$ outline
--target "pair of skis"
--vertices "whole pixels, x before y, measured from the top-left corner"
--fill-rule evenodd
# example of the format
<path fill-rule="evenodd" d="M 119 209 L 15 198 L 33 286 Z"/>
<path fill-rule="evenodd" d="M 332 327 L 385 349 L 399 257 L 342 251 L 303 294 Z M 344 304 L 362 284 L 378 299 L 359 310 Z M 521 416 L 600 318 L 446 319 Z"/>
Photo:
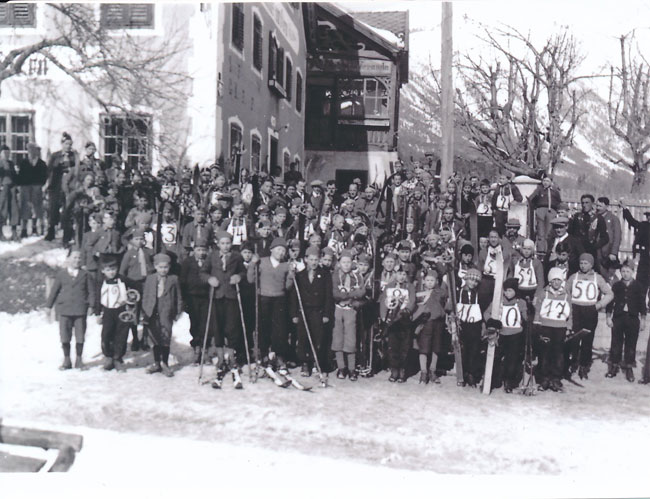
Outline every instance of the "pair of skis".
<path fill-rule="evenodd" d="M 312 387 L 305 386 L 292 376 L 289 374 L 283 374 L 277 371 L 274 371 L 271 366 L 264 367 L 264 371 L 269 378 L 273 381 L 275 385 L 281 388 L 287 388 L 291 386 L 301 391 L 310 391 Z"/>

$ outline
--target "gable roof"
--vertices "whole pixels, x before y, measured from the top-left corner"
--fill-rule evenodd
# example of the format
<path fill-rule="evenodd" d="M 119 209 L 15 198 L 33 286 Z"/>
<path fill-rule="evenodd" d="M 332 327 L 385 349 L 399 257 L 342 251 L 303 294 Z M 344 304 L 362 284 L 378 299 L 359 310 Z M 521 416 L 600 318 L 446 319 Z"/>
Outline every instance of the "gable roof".
<path fill-rule="evenodd" d="M 391 32 L 397 37 L 403 39 L 404 43 L 404 49 L 408 51 L 409 35 L 409 22 L 408 11 L 363 12 L 358 12 L 354 11 L 354 17 L 366 24 L 376 28 L 382 29 Z"/>

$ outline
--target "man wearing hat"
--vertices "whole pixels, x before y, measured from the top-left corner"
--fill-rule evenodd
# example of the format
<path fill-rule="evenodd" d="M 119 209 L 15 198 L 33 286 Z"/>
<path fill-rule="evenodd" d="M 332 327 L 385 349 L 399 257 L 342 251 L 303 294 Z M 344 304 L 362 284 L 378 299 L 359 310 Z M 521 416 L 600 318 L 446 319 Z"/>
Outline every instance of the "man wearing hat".
<path fill-rule="evenodd" d="M 320 212 L 323 204 L 324 198 L 323 183 L 321 179 L 317 179 L 310 182 L 311 192 L 309 199 L 309 203 L 315 208 L 317 212 Z"/>
<path fill-rule="evenodd" d="M 156 272 L 147 276 L 143 287 L 142 302 L 142 310 L 154 342 L 153 353 L 155 362 L 147 370 L 148 374 L 161 372 L 167 377 L 175 376 L 168 364 L 169 358 L 173 324 L 179 317 L 183 310 L 182 294 L 177 276 L 169 274 L 171 259 L 166 253 L 159 253 L 153 259 L 154 267 Z"/>
<path fill-rule="evenodd" d="M 200 278 L 207 264 L 209 241 L 207 237 L 195 239 L 193 253 L 182 261 L 179 278 L 183 301 L 190 319 L 190 333 L 192 338 L 190 344 L 194 353 L 194 364 L 199 364 L 202 354 L 203 336 L 205 332 L 207 317 L 209 294 L 209 284 Z"/>
<path fill-rule="evenodd" d="M 561 202 L 561 195 L 559 189 L 553 185 L 552 179 L 548 175 L 544 173 L 539 184 L 528 199 L 529 208 L 535 213 L 535 227 L 537 251 L 541 253 L 546 253 L 546 243 L 548 235 L 551 229 L 551 220 L 556 217 L 558 206 Z"/>
<path fill-rule="evenodd" d="M 371 186 L 367 186 L 357 200 L 354 205 L 354 211 L 356 212 L 360 211 L 365 213 L 369 215 L 375 214 L 377 207 L 378 200 L 375 197 L 375 189 Z"/>
<path fill-rule="evenodd" d="M 510 218 L 506 224 L 506 229 L 504 241 L 504 244 L 509 244 L 513 252 L 519 251 L 525 239 L 519 232 L 521 225 L 518 219 L 513 217 L 514 218 Z"/>
<path fill-rule="evenodd" d="M 253 257 L 247 271 L 247 278 L 250 283 L 256 283 L 256 271 L 259 276 L 259 341 L 260 351 L 266 366 L 271 361 L 280 372 L 286 373 L 286 360 L 289 352 L 288 341 L 288 333 L 286 321 L 287 313 L 287 293 L 293 285 L 294 272 L 285 260 L 287 249 L 286 241 L 281 238 L 274 238 L 270 248 L 270 256 L 260 258 L 256 253 Z"/>
<path fill-rule="evenodd" d="M 605 308 L 614 297 L 610 286 L 602 276 L 594 271 L 594 256 L 586 252 L 579 256 L 579 271 L 568 278 L 566 285 L 567 290 L 571 295 L 574 331 L 586 329 L 590 332 L 567 343 L 565 347 L 565 368 L 571 371 L 569 375 L 577 370 L 581 379 L 587 379 L 592 362 L 592 345 L 598 321 L 598 313 Z"/>
<path fill-rule="evenodd" d="M 304 269 L 296 273 L 296 283 L 300 293 L 301 303 L 295 289 L 290 292 L 289 311 L 293 323 L 297 325 L 298 334 L 297 349 L 298 359 L 302 365 L 301 375 L 307 377 L 311 375 L 312 370 L 316 367 L 305 325 L 305 319 L 316 351 L 321 369 L 327 364 L 327 355 L 324 326 L 334 320 L 334 304 L 332 292 L 332 279 L 329 271 L 319 267 L 320 254 L 318 249 L 312 246 L 306 250 Z"/>
<path fill-rule="evenodd" d="M 569 275 L 576 272 L 578 268 L 579 257 L 584 251 L 582 244 L 578 238 L 568 233 L 568 229 L 569 219 L 565 217 L 556 217 L 551 222 L 553 229 L 552 233 L 547 241 L 547 252 L 544 259 L 544 269 L 547 274 L 557 259 L 557 247 L 559 243 L 563 243 L 569 248 Z"/>
<path fill-rule="evenodd" d="M 609 236 L 605 221 L 593 208 L 594 202 L 594 197 L 590 194 L 583 194 L 580 199 L 581 205 L 581 212 L 576 214 L 571 218 L 568 229 L 569 234 L 576 236 L 580 241 L 585 251 L 591 254 L 594 258 L 594 268 L 599 272 L 600 266 L 600 262 L 596 259 L 598 251 L 603 247 L 609 243 Z"/>

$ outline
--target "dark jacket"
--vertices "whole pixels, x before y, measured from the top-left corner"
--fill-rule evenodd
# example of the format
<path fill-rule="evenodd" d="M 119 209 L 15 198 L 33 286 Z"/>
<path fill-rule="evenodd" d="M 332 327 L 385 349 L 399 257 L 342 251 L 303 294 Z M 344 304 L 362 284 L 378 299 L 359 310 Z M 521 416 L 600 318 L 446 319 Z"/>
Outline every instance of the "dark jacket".
<path fill-rule="evenodd" d="M 96 291 L 94 281 L 91 275 L 83 269 L 79 269 L 77 276 L 74 278 L 70 275 L 67 269 L 63 269 L 57 275 L 47 300 L 46 307 L 50 308 L 55 305 L 56 309 L 57 315 L 72 316 L 87 316 L 88 308 L 93 306 L 96 300 L 95 295 Z"/>
<path fill-rule="evenodd" d="M 623 219 L 634 229 L 633 254 L 634 258 L 638 254 L 643 255 L 647 257 L 650 252 L 650 223 L 643 221 L 639 221 L 634 218 L 629 210 L 626 207 L 623 211 Z"/>
<path fill-rule="evenodd" d="M 627 312 L 633 316 L 645 316 L 647 311 L 645 301 L 645 288 L 635 280 L 632 280 L 629 285 L 625 285 L 623 281 L 617 281 L 612 286 L 612 290 L 615 298 L 607 305 L 606 310 L 608 315 L 612 314 L 616 317 L 624 314 L 624 308 L 627 303 Z"/>
<path fill-rule="evenodd" d="M 579 265 L 579 258 L 582 253 L 584 253 L 584 248 L 580 240 L 576 237 L 570 234 L 563 242 L 567 243 L 569 247 L 569 275 L 570 275 L 578 271 Z M 552 236 L 547 239 L 547 247 L 549 250 L 545 256 L 543 263 L 544 263 L 545 276 L 547 276 L 548 272 L 552 266 L 550 259 L 551 249 L 554 245 L 556 237 Z"/>
<path fill-rule="evenodd" d="M 209 285 L 201 279 L 200 275 L 207 265 L 208 259 L 205 260 L 201 268 L 199 268 L 198 263 L 195 257 L 191 256 L 184 259 L 181 264 L 179 279 L 183 298 L 186 302 L 189 296 L 208 297 L 209 293 Z"/>
<path fill-rule="evenodd" d="M 133 248 L 129 248 L 122 258 L 119 273 L 120 277 L 128 284 L 132 281 L 140 281 L 146 278 L 146 276 L 141 274 L 140 264 L 138 260 L 138 250 Z M 147 274 L 153 273 L 154 269 L 152 261 L 153 256 L 151 250 L 147 248 L 142 248 L 145 254 Z"/>
<path fill-rule="evenodd" d="M 243 260 L 240 253 L 236 251 L 231 251 L 226 261 L 226 267 L 223 271 L 222 257 L 220 251 L 217 249 L 210 253 L 206 261 L 206 265 L 201 269 L 200 274 L 201 281 L 207 284 L 208 280 L 211 276 L 216 277 L 220 284 L 214 289 L 214 299 L 224 298 L 231 299 L 237 299 L 237 295 L 236 286 L 230 284 L 230 278 L 234 275 L 239 275 L 242 281 L 246 279 L 246 268 L 244 267 Z"/>
<path fill-rule="evenodd" d="M 333 319 L 334 313 L 334 304 L 332 286 L 332 278 L 330 272 L 324 269 L 319 268 L 314 271 L 314 279 L 310 284 L 307 267 L 305 269 L 297 273 L 295 277 L 298 284 L 303 307 L 306 309 L 317 309 L 321 310 L 324 316 Z M 292 288 L 290 295 L 289 304 L 290 316 L 291 318 L 301 317 L 298 298 L 295 288 Z"/>
<path fill-rule="evenodd" d="M 609 241 L 609 237 L 605 221 L 602 216 L 594 213 L 577 213 L 571 218 L 568 229 L 569 234 L 576 236 L 580 241 L 585 251 L 591 253 L 595 258 L 597 250 L 606 245 Z"/>
<path fill-rule="evenodd" d="M 15 178 L 15 183 L 18 185 L 44 185 L 47 180 L 47 165 L 42 159 L 38 159 L 35 165 L 32 165 L 29 159 L 23 159 L 18 163 L 19 170 Z"/>
<path fill-rule="evenodd" d="M 540 183 L 529 197 L 528 200 L 529 205 L 532 210 L 539 208 L 550 208 L 557 211 L 558 206 L 561 202 L 561 195 L 559 190 L 555 187 L 551 185 L 547 190 Z"/>
<path fill-rule="evenodd" d="M 157 295 L 158 273 L 148 275 L 144 284 L 142 300 L 142 309 L 146 317 L 151 317 L 156 307 L 160 320 L 161 328 L 171 330 L 175 318 L 182 312 L 183 308 L 180 286 L 177 277 L 173 275 L 167 275 L 163 294 L 159 299 Z"/>

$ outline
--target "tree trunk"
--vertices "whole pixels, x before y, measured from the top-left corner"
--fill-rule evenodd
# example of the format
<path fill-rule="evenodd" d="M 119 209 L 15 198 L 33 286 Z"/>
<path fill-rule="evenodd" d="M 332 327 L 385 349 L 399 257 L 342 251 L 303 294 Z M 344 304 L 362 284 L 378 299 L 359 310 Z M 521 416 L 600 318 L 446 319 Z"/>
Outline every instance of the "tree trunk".
<path fill-rule="evenodd" d="M 646 174 L 646 168 L 643 166 L 635 170 L 631 189 L 631 193 L 634 194 L 640 193 L 645 186 Z"/>

